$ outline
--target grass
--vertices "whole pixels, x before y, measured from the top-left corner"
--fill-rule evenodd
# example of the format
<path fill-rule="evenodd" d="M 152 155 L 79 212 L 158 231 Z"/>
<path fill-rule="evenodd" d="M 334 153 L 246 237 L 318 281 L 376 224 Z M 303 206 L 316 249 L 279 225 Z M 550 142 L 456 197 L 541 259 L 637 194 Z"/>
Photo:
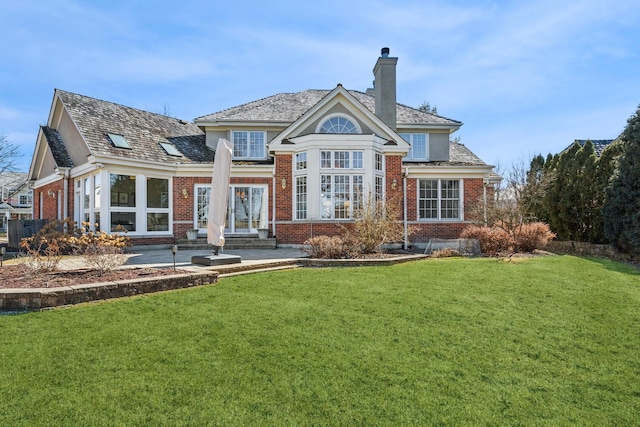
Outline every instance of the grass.
<path fill-rule="evenodd" d="M 640 425 L 640 275 L 627 265 L 560 255 L 511 263 L 488 259 L 436 259 L 382 268 L 306 269 L 223 278 L 218 285 L 36 313 L 0 317 L 0 425 L 492 425 L 595 426 Z"/>

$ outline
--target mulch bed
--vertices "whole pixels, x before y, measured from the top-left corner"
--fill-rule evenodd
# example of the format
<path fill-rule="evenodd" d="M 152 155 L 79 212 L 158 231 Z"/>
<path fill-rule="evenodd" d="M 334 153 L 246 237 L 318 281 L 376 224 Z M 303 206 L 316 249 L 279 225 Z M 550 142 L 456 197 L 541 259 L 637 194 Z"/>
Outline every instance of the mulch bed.
<path fill-rule="evenodd" d="M 33 274 L 24 265 L 8 265 L 0 268 L 0 289 L 19 288 L 50 288 L 122 280 L 154 277 L 159 276 L 188 273 L 186 270 L 173 270 L 173 268 L 141 268 L 119 269 L 103 273 L 93 270 L 56 271 L 47 273 Z"/>

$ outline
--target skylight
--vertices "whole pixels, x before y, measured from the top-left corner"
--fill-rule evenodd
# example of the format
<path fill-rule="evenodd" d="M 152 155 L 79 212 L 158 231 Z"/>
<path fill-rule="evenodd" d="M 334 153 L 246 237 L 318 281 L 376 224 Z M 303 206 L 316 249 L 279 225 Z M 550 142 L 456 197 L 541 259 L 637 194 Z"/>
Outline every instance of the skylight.
<path fill-rule="evenodd" d="M 164 143 L 162 142 L 160 143 L 159 143 L 164 150 L 168 155 L 179 157 L 182 157 L 182 152 L 181 154 L 174 145 L 168 143 Z"/>
<path fill-rule="evenodd" d="M 108 136 L 114 146 L 120 148 L 131 149 L 131 147 L 127 140 L 122 136 L 123 135 L 107 133 Z"/>

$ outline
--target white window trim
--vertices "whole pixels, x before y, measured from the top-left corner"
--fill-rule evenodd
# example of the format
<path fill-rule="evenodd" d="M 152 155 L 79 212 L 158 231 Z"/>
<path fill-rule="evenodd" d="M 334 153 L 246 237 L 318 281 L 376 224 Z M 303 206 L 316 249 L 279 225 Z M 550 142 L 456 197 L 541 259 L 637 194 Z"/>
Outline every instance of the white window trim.
<path fill-rule="evenodd" d="M 416 210 L 417 220 L 420 222 L 447 222 L 451 223 L 464 222 L 464 179 L 448 178 L 416 178 Z M 459 181 L 459 190 L 460 194 L 459 201 L 459 218 L 441 218 L 441 203 L 442 199 L 441 192 L 441 181 Z M 438 201 L 437 211 L 438 217 L 436 218 L 420 218 L 420 185 L 419 181 L 437 181 Z"/>
<path fill-rule="evenodd" d="M 257 130 L 240 129 L 236 130 L 232 130 L 230 137 L 232 143 L 234 143 L 235 138 L 234 137 L 235 133 L 246 132 L 249 138 L 250 133 L 263 133 L 263 138 L 264 144 L 263 149 L 264 155 L 260 157 L 256 157 L 250 156 L 251 149 L 250 148 L 250 141 L 248 137 L 247 144 L 247 156 L 233 156 L 233 160 L 263 160 L 267 159 L 268 154 L 267 145 L 267 132 L 263 130 Z"/>
<path fill-rule="evenodd" d="M 265 203 L 263 214 L 264 218 L 265 227 L 268 227 L 269 221 L 269 184 L 230 184 L 226 191 L 230 192 L 231 188 L 240 187 L 258 188 L 263 189 L 263 203 Z M 202 228 L 198 226 L 198 188 L 211 188 L 211 184 L 203 183 L 195 183 L 193 190 L 194 197 L 193 208 L 193 228 L 197 230 L 200 233 L 206 233 L 207 231 L 206 227 Z M 231 232 L 231 224 L 225 223 L 225 233 L 234 234 L 243 234 L 247 231 L 235 232 Z M 257 232 L 257 229 L 250 229 L 250 232 Z M 228 210 L 231 202 L 228 200 L 227 210 Z"/>
<path fill-rule="evenodd" d="M 109 233 L 115 233 L 111 231 L 111 216 L 112 212 L 135 213 L 136 223 L 136 230 L 127 232 L 126 235 L 135 237 L 144 236 L 156 237 L 173 235 L 173 179 L 168 176 L 151 175 L 141 174 L 133 174 L 117 170 L 107 170 L 101 178 L 101 204 L 100 213 L 101 229 Z M 110 202 L 111 194 L 111 182 L 110 178 L 111 174 L 122 175 L 135 176 L 136 207 L 112 207 Z M 169 208 L 147 208 L 147 201 L 146 186 L 147 178 L 155 178 L 168 180 L 168 196 Z M 147 213 L 168 213 L 169 230 L 163 231 L 147 231 Z M 105 185 L 105 176 L 107 185 Z"/>
<path fill-rule="evenodd" d="M 402 161 L 417 161 L 415 162 L 424 161 L 429 161 L 429 153 L 430 137 L 429 139 L 430 134 L 427 132 L 398 132 L 399 136 L 406 135 L 410 135 L 410 141 L 406 141 L 411 147 L 406 157 L 403 157 Z M 414 151 L 413 148 L 413 141 L 414 135 L 425 135 L 425 153 L 426 157 L 422 158 L 417 158 L 413 156 Z"/>

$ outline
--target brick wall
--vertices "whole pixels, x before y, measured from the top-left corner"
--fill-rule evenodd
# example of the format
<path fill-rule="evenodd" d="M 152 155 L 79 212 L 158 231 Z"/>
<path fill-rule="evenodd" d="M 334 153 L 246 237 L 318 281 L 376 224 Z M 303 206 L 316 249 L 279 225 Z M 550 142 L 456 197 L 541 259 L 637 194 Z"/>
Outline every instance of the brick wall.
<path fill-rule="evenodd" d="M 276 221 L 291 221 L 293 217 L 292 196 L 292 191 L 295 184 L 292 177 L 292 166 L 293 156 L 290 154 L 279 154 L 275 156 L 276 204 Z M 283 179 L 286 184 L 285 188 L 282 188 Z M 280 230 L 278 229 L 276 233 L 279 234 Z"/>
<path fill-rule="evenodd" d="M 59 203 L 64 203 L 64 199 L 63 194 L 64 184 L 62 180 L 34 189 L 33 200 L 33 207 L 34 219 L 46 219 L 50 220 L 58 218 L 58 211 L 60 210 L 61 214 L 64 215 L 64 210 L 63 206 L 59 206 Z M 69 180 L 69 194 L 67 198 L 68 204 L 68 216 L 73 216 L 72 201 L 74 180 Z M 42 195 L 42 216 L 40 216 L 40 205 L 41 193 Z M 49 192 L 52 192 L 53 197 L 49 196 Z"/>
<path fill-rule="evenodd" d="M 193 229 L 195 200 L 194 187 L 195 184 L 205 184 L 209 185 L 211 182 L 211 177 L 173 177 L 173 228 L 175 238 L 180 239 L 186 238 L 186 230 Z M 272 178 L 256 177 L 252 177 L 242 178 L 232 177 L 230 181 L 232 185 L 267 185 L 269 194 L 268 203 L 267 216 L 271 217 L 272 207 L 271 186 Z M 183 189 L 187 189 L 187 197 L 184 196 Z"/>

